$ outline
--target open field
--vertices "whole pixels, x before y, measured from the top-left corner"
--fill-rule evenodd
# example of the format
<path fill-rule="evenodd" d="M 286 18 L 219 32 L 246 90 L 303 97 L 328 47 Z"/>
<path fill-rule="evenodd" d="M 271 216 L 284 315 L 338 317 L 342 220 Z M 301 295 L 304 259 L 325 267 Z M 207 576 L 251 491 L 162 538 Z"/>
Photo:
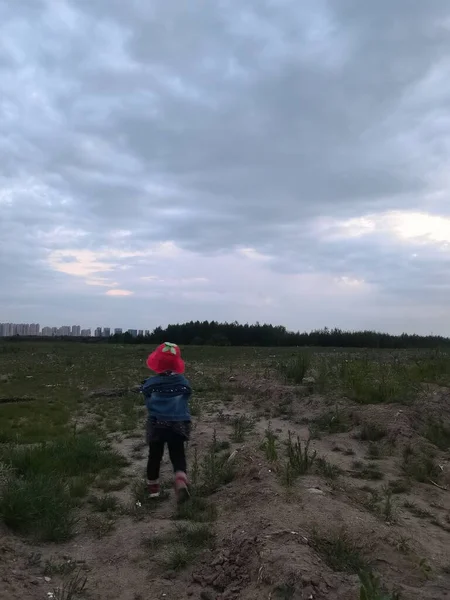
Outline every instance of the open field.
<path fill-rule="evenodd" d="M 93 600 L 186 599 L 441 600 L 450 596 L 450 355 L 421 351 L 403 352 L 186 347 L 183 353 L 195 392 L 192 404 L 194 427 L 187 455 L 194 492 L 191 502 L 178 511 L 174 502 L 168 456 L 164 460 L 165 492 L 158 501 L 148 501 L 143 486 L 147 451 L 144 440 L 145 407 L 136 387 L 149 373 L 144 362 L 152 347 L 139 346 L 11 342 L 0 344 L 0 598 L 11 600 L 88 598 Z"/>

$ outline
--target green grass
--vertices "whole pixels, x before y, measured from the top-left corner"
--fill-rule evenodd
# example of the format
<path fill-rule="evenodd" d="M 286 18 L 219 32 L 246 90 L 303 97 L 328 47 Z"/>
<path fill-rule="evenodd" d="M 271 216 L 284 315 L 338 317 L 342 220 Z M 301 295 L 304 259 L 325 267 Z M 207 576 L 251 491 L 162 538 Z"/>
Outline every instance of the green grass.
<path fill-rule="evenodd" d="M 67 438 L 33 446 L 8 445 L 0 448 L 0 461 L 11 467 L 16 475 L 27 478 L 32 475 L 47 475 L 56 474 L 61 477 L 76 477 L 86 473 L 98 473 L 107 468 L 114 468 L 118 471 L 128 463 L 121 455 L 93 436 L 87 434 L 71 435 Z"/>
<path fill-rule="evenodd" d="M 368 562 L 359 549 L 355 541 L 344 528 L 339 530 L 327 532 L 326 534 L 313 530 L 310 539 L 310 544 L 328 566 L 333 570 L 337 572 L 347 572 L 356 574 L 368 568 Z"/>
<path fill-rule="evenodd" d="M 351 399 L 361 404 L 400 403 L 411 403 L 417 395 L 419 388 L 411 378 L 409 370 L 405 365 L 396 362 L 388 363 L 361 358 L 355 358 L 341 362 L 339 370 L 339 377 L 344 393 Z"/>
<path fill-rule="evenodd" d="M 125 463 L 123 457 L 95 438 L 87 435 L 73 435 L 68 438 L 31 446 L 7 445 L 0 448 L 0 461 L 7 466 L 9 473 L 0 490 L 0 519 L 12 530 L 33 535 L 42 541 L 62 541 L 73 536 L 75 521 L 74 512 L 75 504 L 74 500 L 81 498 L 87 493 L 91 475 L 108 468 L 115 468 L 118 472 Z"/>
<path fill-rule="evenodd" d="M 0 520 L 9 528 L 18 533 L 31 535 L 41 542 L 61 542 L 69 539 L 73 536 L 76 520 L 73 513 L 74 503 L 70 496 L 68 488 L 64 481 L 54 475 L 32 474 L 27 477 L 18 477 L 11 475 L 2 483 L 0 493 Z"/>

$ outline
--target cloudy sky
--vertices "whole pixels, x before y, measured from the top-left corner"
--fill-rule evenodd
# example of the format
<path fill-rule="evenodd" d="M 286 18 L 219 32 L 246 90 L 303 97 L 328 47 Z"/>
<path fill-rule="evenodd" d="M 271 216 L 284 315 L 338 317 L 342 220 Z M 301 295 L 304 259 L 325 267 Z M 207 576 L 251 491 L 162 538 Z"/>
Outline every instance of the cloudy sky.
<path fill-rule="evenodd" d="M 0 0 L 0 321 L 146 328 L 193 319 L 267 321 L 303 331 L 318 327 L 373 328 L 395 332 L 450 333 L 450 2 L 444 0 L 198 0 Z"/>

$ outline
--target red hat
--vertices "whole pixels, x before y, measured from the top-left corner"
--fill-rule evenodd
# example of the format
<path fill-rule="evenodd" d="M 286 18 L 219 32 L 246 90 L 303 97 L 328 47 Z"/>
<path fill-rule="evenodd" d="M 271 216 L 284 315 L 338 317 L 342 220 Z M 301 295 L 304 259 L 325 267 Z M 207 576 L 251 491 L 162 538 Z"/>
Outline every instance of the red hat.
<path fill-rule="evenodd" d="M 171 371 L 180 374 L 184 373 L 185 369 L 185 364 L 181 357 L 180 349 L 176 344 L 165 342 L 156 348 L 156 350 L 149 355 L 147 361 L 148 368 L 157 373 L 163 373 L 167 371 Z"/>

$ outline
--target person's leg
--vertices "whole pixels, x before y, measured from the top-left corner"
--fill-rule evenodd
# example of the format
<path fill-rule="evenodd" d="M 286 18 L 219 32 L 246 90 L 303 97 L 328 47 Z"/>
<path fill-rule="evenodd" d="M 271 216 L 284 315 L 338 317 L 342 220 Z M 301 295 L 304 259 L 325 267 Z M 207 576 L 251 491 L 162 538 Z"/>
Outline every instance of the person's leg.
<path fill-rule="evenodd" d="M 160 489 L 159 488 L 159 478 L 160 468 L 164 452 L 164 441 L 149 441 L 149 453 L 147 465 L 147 481 L 150 494 L 151 497 L 155 497 L 159 496 Z"/>
<path fill-rule="evenodd" d="M 185 442 L 184 437 L 174 434 L 168 442 L 169 455 L 175 475 L 175 488 L 178 502 L 182 502 L 188 499 L 189 496 L 187 474 L 186 476 L 187 467 L 185 451 Z"/>

